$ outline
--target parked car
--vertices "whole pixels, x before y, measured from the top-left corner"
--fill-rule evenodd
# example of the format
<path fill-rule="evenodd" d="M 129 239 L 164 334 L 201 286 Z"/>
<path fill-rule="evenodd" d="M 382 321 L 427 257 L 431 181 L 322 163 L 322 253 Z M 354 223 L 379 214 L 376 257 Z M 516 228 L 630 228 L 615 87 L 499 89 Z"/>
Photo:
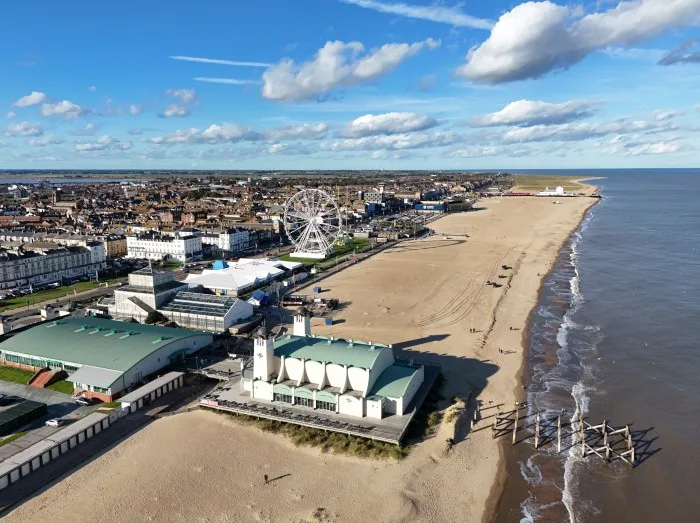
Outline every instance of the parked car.
<path fill-rule="evenodd" d="M 98 402 L 97 401 L 96 399 L 83 397 L 79 397 L 74 401 L 79 404 L 85 406 L 93 405 Z"/>
<path fill-rule="evenodd" d="M 55 418 L 47 421 L 46 421 L 45 425 L 48 426 L 55 427 L 59 427 L 65 424 L 65 420 L 61 418 Z"/>

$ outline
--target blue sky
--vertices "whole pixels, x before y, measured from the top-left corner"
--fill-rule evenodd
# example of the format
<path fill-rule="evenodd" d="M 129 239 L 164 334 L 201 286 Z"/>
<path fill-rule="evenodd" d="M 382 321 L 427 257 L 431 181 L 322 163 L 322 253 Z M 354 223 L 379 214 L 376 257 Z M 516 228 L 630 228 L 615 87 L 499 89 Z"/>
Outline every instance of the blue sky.
<path fill-rule="evenodd" d="M 700 0 L 604 0 L 567 3 L 502 1 L 464 3 L 422 0 L 216 0 L 152 2 L 126 0 L 113 4 L 73 0 L 69 4 L 44 0 L 32 2 L 9 2 L 3 8 L 4 44 L 0 49 L 0 105 L 0 168 L 291 169 L 395 168 L 478 169 L 595 167 L 692 167 L 700 164 L 700 28 Z"/>

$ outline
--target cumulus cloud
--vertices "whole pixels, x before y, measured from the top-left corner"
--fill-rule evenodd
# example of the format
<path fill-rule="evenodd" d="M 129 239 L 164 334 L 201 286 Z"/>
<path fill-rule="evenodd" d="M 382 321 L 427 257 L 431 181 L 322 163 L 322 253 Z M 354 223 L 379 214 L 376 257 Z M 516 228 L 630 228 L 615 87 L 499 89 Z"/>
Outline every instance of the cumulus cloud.
<path fill-rule="evenodd" d="M 693 63 L 700 63 L 700 39 L 686 40 L 681 45 L 665 54 L 658 62 L 659 65 L 671 65 Z"/>
<path fill-rule="evenodd" d="M 26 144 L 33 147 L 44 147 L 49 145 L 60 144 L 62 143 L 62 140 L 58 138 L 51 134 L 49 134 L 36 138 L 29 139 Z"/>
<path fill-rule="evenodd" d="M 243 141 L 255 141 L 264 139 L 263 135 L 255 131 L 251 128 L 228 123 L 224 123 L 220 125 L 212 125 L 203 131 L 197 128 L 193 128 L 175 131 L 172 135 L 162 136 L 144 139 L 144 142 L 162 145 L 188 144 L 208 144 L 235 143 Z"/>
<path fill-rule="evenodd" d="M 461 12 L 458 8 L 438 5 L 424 6 L 411 5 L 404 3 L 386 3 L 373 0 L 340 0 L 345 3 L 387 14 L 402 16 L 409 18 L 435 22 L 446 24 L 456 27 L 467 27 L 481 29 L 489 29 L 494 25 L 490 21 L 474 17 Z"/>
<path fill-rule="evenodd" d="M 311 140 L 322 139 L 326 137 L 329 129 L 327 123 L 307 123 L 303 124 L 286 126 L 270 130 L 265 133 L 266 138 L 273 141 L 288 140 Z"/>
<path fill-rule="evenodd" d="M 7 119 L 14 119 L 16 115 L 16 113 L 12 111 L 9 111 L 6 115 Z"/>
<path fill-rule="evenodd" d="M 15 101 L 13 105 L 16 107 L 21 108 L 33 106 L 38 105 L 44 102 L 47 98 L 46 94 L 42 92 L 33 91 L 28 95 L 22 97 Z"/>
<path fill-rule="evenodd" d="M 506 131 L 503 136 L 504 141 L 510 143 L 518 143 L 544 141 L 557 141 L 562 142 L 583 140 L 610 135 L 623 135 L 631 133 L 644 133 L 649 134 L 676 130 L 678 128 L 673 123 L 666 121 L 659 121 L 655 120 L 649 121 L 622 118 L 613 121 L 593 123 L 570 123 L 558 125 L 538 125 L 527 127 L 515 127 Z"/>
<path fill-rule="evenodd" d="M 134 115 L 140 115 L 143 109 L 141 105 L 134 104 L 130 104 L 128 108 L 129 114 Z"/>
<path fill-rule="evenodd" d="M 389 135 L 371 136 L 359 138 L 351 138 L 340 140 L 335 140 L 321 143 L 321 149 L 330 151 L 362 151 L 385 150 L 405 150 L 435 147 L 441 147 L 451 145 L 460 142 L 463 138 L 461 135 L 450 132 L 436 132 L 434 133 L 409 133 Z"/>
<path fill-rule="evenodd" d="M 165 110 L 159 115 L 164 118 L 181 117 L 186 117 L 190 115 L 190 111 L 188 107 L 183 105 L 177 104 L 172 104 L 167 106 Z"/>
<path fill-rule="evenodd" d="M 100 127 L 92 123 L 89 123 L 84 126 L 73 131 L 73 134 L 77 136 L 92 136 L 96 134 Z"/>
<path fill-rule="evenodd" d="M 365 53 L 365 47 L 359 42 L 355 41 L 346 43 L 341 41 L 327 42 L 316 54 L 314 59 L 298 66 L 292 59 L 285 59 L 263 72 L 263 84 L 262 93 L 265 98 L 276 101 L 296 101 L 312 99 L 319 94 L 325 94 L 337 87 L 353 85 L 378 78 L 390 72 L 405 60 L 425 48 L 432 49 L 439 47 L 440 42 L 430 38 L 421 42 L 388 44 Z"/>
<path fill-rule="evenodd" d="M 41 108 L 41 115 L 48 117 L 55 116 L 63 119 L 70 120 L 77 118 L 86 111 L 82 107 L 67 100 L 65 100 L 55 103 L 44 103 Z"/>
<path fill-rule="evenodd" d="M 584 100 L 574 100 L 562 103 L 549 103 L 541 101 L 533 101 L 524 99 L 512 102 L 499 111 L 474 117 L 468 122 L 473 127 L 485 127 L 509 125 L 526 126 L 554 124 L 560 124 L 588 117 L 592 115 L 591 103 Z"/>
<path fill-rule="evenodd" d="M 466 63 L 457 69 L 456 74 L 478 83 L 494 84 L 541 77 L 552 71 L 565 69 L 579 62 L 589 54 L 613 46 L 629 46 L 674 28 L 690 25 L 698 21 L 700 16 L 700 2 L 696 0 L 632 0 L 620 2 L 609 10 L 580 16 L 574 8 L 560 6 L 548 1 L 522 3 L 500 17 L 487 40 L 469 51 Z"/>
<path fill-rule="evenodd" d="M 133 145 L 131 141 L 122 141 L 108 135 L 104 135 L 96 141 L 90 142 L 82 142 L 75 145 L 76 151 L 81 152 L 108 151 L 122 151 L 131 149 Z"/>
<path fill-rule="evenodd" d="M 351 138 L 358 138 L 377 135 L 390 135 L 425 130 L 436 126 L 440 123 L 430 116 L 413 112 L 391 112 L 377 115 L 369 114 L 360 117 L 349 123 L 343 132 L 344 136 Z"/>
<path fill-rule="evenodd" d="M 43 129 L 41 124 L 25 121 L 9 125 L 4 133 L 5 136 L 18 137 L 16 136 L 30 137 L 34 137 L 43 135 Z"/>
<path fill-rule="evenodd" d="M 166 96 L 178 99 L 178 102 L 167 106 L 165 110 L 159 115 L 163 118 L 182 117 L 190 116 L 190 107 L 198 102 L 198 98 L 195 89 L 168 89 L 166 92 Z"/>

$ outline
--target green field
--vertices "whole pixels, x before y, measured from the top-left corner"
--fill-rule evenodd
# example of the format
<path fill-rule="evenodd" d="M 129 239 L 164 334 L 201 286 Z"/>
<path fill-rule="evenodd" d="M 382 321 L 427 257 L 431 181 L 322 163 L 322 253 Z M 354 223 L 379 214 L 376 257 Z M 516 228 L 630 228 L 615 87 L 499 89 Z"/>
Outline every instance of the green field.
<path fill-rule="evenodd" d="M 17 369 L 12 367 L 0 366 L 0 380 L 10 382 L 25 384 L 29 381 L 34 374 L 33 372 Z"/>
<path fill-rule="evenodd" d="M 105 279 L 98 284 L 91 282 L 78 282 L 72 285 L 38 291 L 32 294 L 8 299 L 0 301 L 0 312 L 3 311 L 36 304 L 46 301 L 51 301 L 71 295 L 75 292 L 82 292 L 98 288 L 99 287 L 104 287 L 105 283 L 113 283 L 116 279 Z"/>
<path fill-rule="evenodd" d="M 370 241 L 367 239 L 354 239 L 343 245 L 334 245 L 331 254 L 327 257 L 323 259 L 304 258 L 292 257 L 290 253 L 279 257 L 280 260 L 287 261 L 297 262 L 312 266 L 321 264 L 325 265 L 337 258 L 355 251 L 360 251 L 370 246 Z"/>
<path fill-rule="evenodd" d="M 33 372 L 6 366 L 0 366 L 0 381 L 4 381 L 18 383 L 26 385 L 35 373 Z M 69 395 L 73 393 L 74 389 L 73 383 L 69 382 L 65 380 L 61 380 L 50 385 L 45 388 L 58 392 L 64 393 Z"/>
<path fill-rule="evenodd" d="M 546 187 L 553 188 L 557 186 L 562 186 L 566 192 L 586 192 L 590 189 L 590 185 L 580 183 L 576 180 L 581 180 L 584 176 L 563 176 L 531 175 L 527 175 L 518 175 L 513 177 L 515 185 L 513 190 L 517 192 L 537 192 L 545 190 Z"/>

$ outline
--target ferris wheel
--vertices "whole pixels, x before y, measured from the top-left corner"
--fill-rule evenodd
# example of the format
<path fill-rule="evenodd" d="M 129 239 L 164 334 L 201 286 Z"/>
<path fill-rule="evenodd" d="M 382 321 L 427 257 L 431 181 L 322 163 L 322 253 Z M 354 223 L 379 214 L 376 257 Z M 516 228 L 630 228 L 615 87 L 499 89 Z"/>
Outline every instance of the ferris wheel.
<path fill-rule="evenodd" d="M 292 256 L 311 258 L 325 258 L 338 238 L 341 232 L 341 218 L 339 209 L 334 199 L 327 192 L 317 189 L 305 189 L 298 192 L 286 202 L 284 214 L 284 224 L 287 235 L 296 248 Z"/>

